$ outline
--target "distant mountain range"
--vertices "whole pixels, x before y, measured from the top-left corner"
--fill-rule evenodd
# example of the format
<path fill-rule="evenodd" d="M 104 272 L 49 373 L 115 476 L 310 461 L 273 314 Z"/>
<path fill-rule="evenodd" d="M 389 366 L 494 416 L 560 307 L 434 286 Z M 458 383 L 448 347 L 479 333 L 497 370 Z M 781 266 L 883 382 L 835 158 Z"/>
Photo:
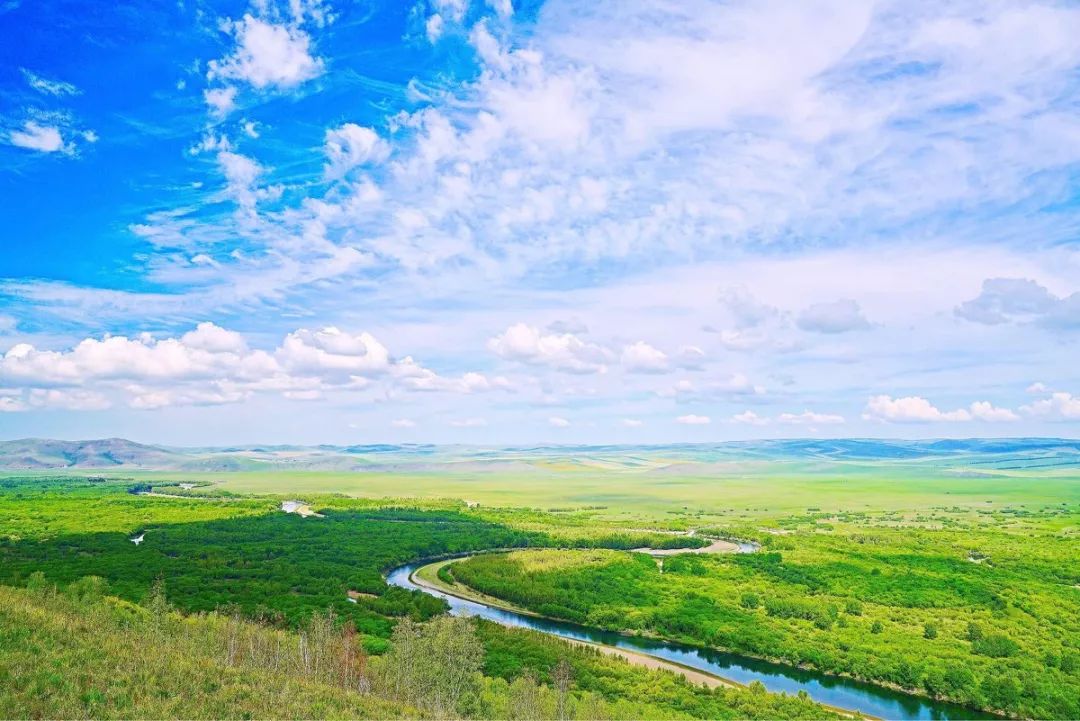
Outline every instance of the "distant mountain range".
<path fill-rule="evenodd" d="M 79 441 L 28 439 L 0 441 L 0 470 L 111 469 L 227 472 L 265 470 L 391 471 L 396 470 L 429 471 L 452 469 L 463 471 L 486 471 L 539 469 L 537 462 L 559 461 L 585 467 L 647 471 L 676 466 L 753 461 L 912 461 L 939 459 L 953 465 L 1002 469 L 1044 468 L 1058 466 L 1080 468 L 1080 440 L 1048 438 L 906 440 L 860 439 L 798 439 L 747 441 L 709 444 L 676 444 L 628 446 L 546 446 L 494 448 L 455 446 L 377 444 L 340 446 L 255 445 L 208 448 L 182 448 L 151 445 L 115 438 Z"/>

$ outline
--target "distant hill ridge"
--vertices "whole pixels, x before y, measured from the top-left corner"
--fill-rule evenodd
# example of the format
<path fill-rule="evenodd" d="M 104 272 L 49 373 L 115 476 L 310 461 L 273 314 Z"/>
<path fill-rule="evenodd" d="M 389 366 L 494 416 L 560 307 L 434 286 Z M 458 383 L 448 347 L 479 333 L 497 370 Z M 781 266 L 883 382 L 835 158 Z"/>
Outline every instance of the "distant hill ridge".
<path fill-rule="evenodd" d="M 237 445 L 222 447 L 184 448 L 144 444 L 119 438 L 74 441 L 30 438 L 0 442 L 0 470 L 96 469 L 169 470 L 218 472 L 286 469 L 343 471 L 458 468 L 496 470 L 517 469 L 533 460 L 568 459 L 585 462 L 596 460 L 638 462 L 645 458 L 660 463 L 711 463 L 744 460 L 810 460 L 897 461 L 938 458 L 968 465 L 996 464 L 1003 469 L 1017 463 L 1047 466 L 1080 466 L 1080 440 L 1055 438 L 1019 438 L 910 440 L 876 439 L 786 439 L 699 444 L 522 446 L 514 447 L 485 447 L 379 444 L 310 446 L 267 444 Z"/>

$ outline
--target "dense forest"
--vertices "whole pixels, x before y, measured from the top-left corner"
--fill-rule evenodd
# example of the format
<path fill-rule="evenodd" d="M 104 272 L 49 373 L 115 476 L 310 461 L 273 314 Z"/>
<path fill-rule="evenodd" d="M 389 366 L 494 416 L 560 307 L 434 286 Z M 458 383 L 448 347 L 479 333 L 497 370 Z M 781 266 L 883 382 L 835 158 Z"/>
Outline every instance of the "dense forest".
<path fill-rule="evenodd" d="M 840 673 L 986 709 L 1039 718 L 1076 718 L 1080 713 L 1080 567 L 1076 564 L 1075 513 L 1055 509 L 1026 513 L 1026 525 L 1042 530 L 1006 533 L 986 520 L 899 526 L 867 514 L 827 519 L 813 514 L 788 520 L 781 532 L 767 533 L 750 527 L 727 530 L 758 538 L 765 545 L 760 553 L 732 555 L 676 555 L 659 564 L 650 556 L 609 551 L 535 551 L 475 557 L 449 566 L 455 580 L 546 615 L 615 630 L 637 632 Z"/>
<path fill-rule="evenodd" d="M 109 584 L 111 594 L 140 603 L 157 580 L 164 580 L 169 600 L 185 612 L 236 608 L 248 617 L 292 625 L 327 607 L 354 623 L 372 652 L 384 651 L 396 618 L 406 616 L 423 621 L 446 610 L 443 602 L 426 594 L 387 586 L 382 575 L 388 568 L 418 559 L 485 549 L 567 545 L 629 548 L 647 543 L 670 544 L 673 537 L 580 527 L 572 518 L 549 516 L 548 532 L 523 529 L 540 527 L 545 514 L 527 511 L 508 514 L 521 519 L 517 527 L 509 525 L 505 510 L 496 522 L 453 501 L 412 502 L 368 501 L 328 496 L 316 504 L 321 518 L 306 518 L 277 511 L 278 499 L 153 497 L 129 494 L 130 484 L 30 478 L 4 480 L 0 493 L 0 583 L 20 585 L 35 571 L 57 584 L 67 584 L 85 576 L 99 576 Z M 355 603 L 348 601 L 347 591 L 355 591 Z M 138 546 L 129 539 L 144 535 Z"/>

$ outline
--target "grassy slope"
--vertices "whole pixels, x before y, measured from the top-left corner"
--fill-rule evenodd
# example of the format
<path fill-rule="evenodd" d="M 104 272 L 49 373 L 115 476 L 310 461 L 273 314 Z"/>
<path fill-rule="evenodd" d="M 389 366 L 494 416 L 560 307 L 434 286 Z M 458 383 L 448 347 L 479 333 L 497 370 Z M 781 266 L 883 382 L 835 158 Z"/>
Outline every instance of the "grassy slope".
<path fill-rule="evenodd" d="M 81 600 L 0 586 L 0 718 L 185 718 L 189 719 L 244 718 L 393 718 L 416 715 L 400 705 L 286 673 L 226 666 L 220 648 L 220 619 L 170 616 L 164 624 L 150 623 L 141 609 L 119 601 Z"/>
<path fill-rule="evenodd" d="M 296 634 L 212 614 L 187 617 L 171 612 L 161 616 L 119 599 L 43 589 L 16 589 L 0 586 L 0 718 L 399 718 L 416 716 L 415 710 L 386 698 L 377 658 L 368 667 L 373 690 L 362 695 L 329 682 L 325 674 L 317 678 L 299 671 Z M 835 715 L 806 699 L 764 693 L 761 689 L 707 689 L 693 686 L 675 675 L 629 666 L 615 659 L 535 633 L 483 624 L 480 631 L 485 650 L 484 673 L 469 718 L 513 718 L 520 704 L 516 689 L 524 672 L 544 684 L 535 689 L 543 717 L 555 717 L 551 672 L 560 660 L 568 661 L 572 677 L 568 717 L 591 719 L 830 719 Z M 226 664 L 230 638 L 263 639 L 244 648 L 285 648 L 284 654 L 268 653 L 256 666 L 248 659 Z M 270 670 L 267 659 L 280 658 L 280 670 Z"/>

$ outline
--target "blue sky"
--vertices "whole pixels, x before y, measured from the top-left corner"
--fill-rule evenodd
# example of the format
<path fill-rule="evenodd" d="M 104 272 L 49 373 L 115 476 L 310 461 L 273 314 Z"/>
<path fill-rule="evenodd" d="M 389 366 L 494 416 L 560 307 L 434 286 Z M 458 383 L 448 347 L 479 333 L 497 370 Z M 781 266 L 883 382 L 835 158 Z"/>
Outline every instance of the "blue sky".
<path fill-rule="evenodd" d="M 423 441 L 472 443 L 701 441 L 784 436 L 897 436 L 1076 435 L 1080 426 L 1080 204 L 1080 8 L 1070 3 L 724 2 L 516 3 L 508 0 L 353 3 L 310 0 L 107 4 L 8 0 L 0 7 L 0 215 L 0 436 L 125 437 L 167 443 Z"/>

